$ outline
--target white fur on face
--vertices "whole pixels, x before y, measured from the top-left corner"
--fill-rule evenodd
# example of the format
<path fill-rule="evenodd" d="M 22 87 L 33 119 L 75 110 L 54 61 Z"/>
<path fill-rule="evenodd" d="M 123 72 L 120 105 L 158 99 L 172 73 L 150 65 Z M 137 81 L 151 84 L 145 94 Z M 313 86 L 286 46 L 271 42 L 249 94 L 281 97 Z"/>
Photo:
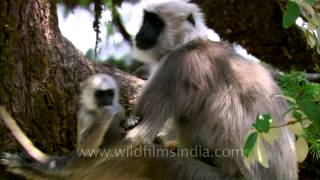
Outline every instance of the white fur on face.
<path fill-rule="evenodd" d="M 85 108 L 88 110 L 93 110 L 97 109 L 97 106 L 95 101 L 94 94 L 97 90 L 106 90 L 111 89 L 115 91 L 115 96 L 113 100 L 113 105 L 118 104 L 119 96 L 119 90 L 116 81 L 110 76 L 106 74 L 95 74 L 86 79 L 82 84 L 81 82 L 81 89 L 80 104 Z"/>
<path fill-rule="evenodd" d="M 131 55 L 131 58 L 135 59 L 141 62 L 151 64 L 157 64 L 158 62 L 158 60 L 154 57 L 152 55 L 152 51 L 147 51 L 141 50 L 135 46 L 135 42 L 133 48 Z"/>
<path fill-rule="evenodd" d="M 157 44 L 154 48 L 144 51 L 134 47 L 132 53 L 132 58 L 136 59 L 142 62 L 157 65 L 163 55 L 165 55 L 173 49 L 177 48 L 195 39 L 207 37 L 208 28 L 206 27 L 204 17 L 203 19 L 203 14 L 200 9 L 195 3 L 191 3 L 187 0 L 158 0 L 156 1 L 143 1 L 142 3 L 143 9 L 147 11 L 156 13 L 165 23 L 165 27 L 164 32 L 160 35 L 159 40 Z M 195 21 L 195 27 L 187 20 L 188 15 L 192 15 Z"/>

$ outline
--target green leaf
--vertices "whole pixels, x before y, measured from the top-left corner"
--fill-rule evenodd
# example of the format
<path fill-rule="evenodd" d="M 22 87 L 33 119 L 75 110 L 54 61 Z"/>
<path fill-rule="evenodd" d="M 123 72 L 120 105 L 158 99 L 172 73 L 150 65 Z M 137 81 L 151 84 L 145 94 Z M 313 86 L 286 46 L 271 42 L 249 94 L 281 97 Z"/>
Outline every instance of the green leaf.
<path fill-rule="evenodd" d="M 294 110 L 292 114 L 295 119 L 300 120 L 302 119 L 302 115 L 301 112 L 299 112 L 295 110 L 295 112 Z"/>
<path fill-rule="evenodd" d="M 253 126 L 258 130 L 258 132 L 268 133 L 270 128 L 270 123 L 272 122 L 272 118 L 271 118 L 270 114 L 266 113 L 261 115 L 260 115 L 256 118 L 256 122 Z"/>
<path fill-rule="evenodd" d="M 319 95 L 320 95 L 320 84 L 316 83 L 310 83 L 309 85 L 308 83 L 307 89 L 310 93 L 310 95 L 311 93 L 313 97 Z"/>
<path fill-rule="evenodd" d="M 299 5 L 297 3 L 290 1 L 286 4 L 286 10 L 285 10 L 283 15 L 282 24 L 284 28 L 288 28 L 292 25 L 294 24 L 300 13 Z"/>
<path fill-rule="evenodd" d="M 309 119 L 314 123 L 312 124 L 316 124 L 319 129 L 320 125 L 320 109 L 318 105 L 314 102 L 308 99 L 305 99 L 298 101 L 298 103 L 299 106 L 306 115 L 308 119 Z"/>
<path fill-rule="evenodd" d="M 246 140 L 243 150 L 244 150 L 244 154 L 247 158 L 248 156 L 251 152 L 257 141 L 257 137 L 258 133 L 256 132 L 254 132 L 250 134 Z"/>

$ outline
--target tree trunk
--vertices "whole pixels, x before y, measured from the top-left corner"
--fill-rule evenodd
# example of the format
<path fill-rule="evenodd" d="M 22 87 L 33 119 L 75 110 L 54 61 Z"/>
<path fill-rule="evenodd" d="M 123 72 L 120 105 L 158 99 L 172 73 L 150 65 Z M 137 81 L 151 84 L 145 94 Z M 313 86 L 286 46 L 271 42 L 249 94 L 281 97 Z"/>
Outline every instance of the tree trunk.
<path fill-rule="evenodd" d="M 88 60 L 67 40 L 62 36 L 58 27 L 58 22 L 56 12 L 56 5 L 52 1 L 46 0 L 0 0 L 0 53 L 1 57 L 0 66 L 0 105 L 4 105 L 12 116 L 16 119 L 18 123 L 27 136 L 31 138 L 35 145 L 48 154 L 65 154 L 74 148 L 76 140 L 76 123 L 77 97 L 79 93 L 79 83 L 90 74 L 97 72 L 106 72 L 113 75 L 120 83 L 122 96 L 121 101 L 129 113 L 130 107 L 134 102 L 137 93 L 142 86 L 143 81 L 113 68 L 108 65 L 96 64 Z M 15 139 L 0 120 L 0 151 L 17 151 L 20 147 Z M 0 166 L 0 178 L 9 177 Z"/>
<path fill-rule="evenodd" d="M 293 67 L 300 70 L 312 71 L 315 65 L 320 63 L 320 56 L 308 47 L 304 35 L 298 28 L 294 26 L 288 29 L 284 29 L 282 26 L 282 11 L 280 7 L 279 0 L 197 0 L 192 0 L 200 5 L 204 12 L 206 17 L 208 26 L 214 29 L 222 38 L 231 42 L 235 42 L 246 48 L 249 52 L 265 62 L 273 65 L 282 70 L 287 71 Z"/>

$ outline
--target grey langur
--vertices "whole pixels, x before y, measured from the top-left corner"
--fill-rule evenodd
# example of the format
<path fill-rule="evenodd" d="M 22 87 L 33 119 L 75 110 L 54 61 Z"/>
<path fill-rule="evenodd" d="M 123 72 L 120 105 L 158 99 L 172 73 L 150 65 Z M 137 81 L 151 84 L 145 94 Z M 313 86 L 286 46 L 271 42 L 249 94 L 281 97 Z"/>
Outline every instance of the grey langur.
<path fill-rule="evenodd" d="M 144 16 L 142 25 L 135 38 L 133 54 L 134 58 L 150 64 L 154 67 L 148 82 L 138 100 L 134 113 L 141 118 L 141 122 L 126 134 L 126 139 L 132 142 L 138 142 L 151 143 L 168 119 L 173 119 L 174 128 L 177 135 L 178 143 L 181 147 L 193 148 L 199 146 L 209 149 L 212 156 L 199 159 L 217 168 L 225 175 L 231 177 L 250 179 L 280 179 L 285 180 L 298 178 L 298 172 L 293 135 L 288 131 L 287 127 L 279 128 L 280 136 L 273 145 L 265 144 L 267 154 L 269 158 L 269 168 L 262 167 L 258 162 L 246 167 L 243 155 L 216 156 L 217 150 L 225 150 L 242 149 L 246 134 L 254 122 L 257 116 L 263 113 L 270 113 L 274 121 L 280 124 L 288 123 L 289 115 L 284 115 L 288 109 L 287 100 L 273 96 L 282 92 L 267 70 L 260 65 L 246 60 L 234 52 L 230 46 L 223 42 L 212 42 L 207 37 L 207 29 L 201 10 L 196 4 L 181 0 L 169 0 L 165 1 L 147 1 L 144 10 Z"/>
<path fill-rule="evenodd" d="M 35 147 L 29 139 L 24 134 L 15 122 L 3 108 L 0 108 L 0 117 L 10 129 L 20 143 L 28 154 L 16 154 L 2 153 L 0 157 L 0 163 L 6 166 L 8 171 L 20 175 L 29 179 L 51 179 L 59 180 L 63 179 L 78 180 L 83 180 L 124 179 L 202 179 L 226 179 L 217 169 L 199 161 L 180 157 L 176 154 L 168 150 L 156 145 L 132 145 L 128 142 L 119 140 L 107 145 L 104 149 L 100 148 L 103 138 L 115 138 L 116 130 L 119 130 L 119 123 L 114 123 L 113 116 L 119 109 L 118 98 L 118 88 L 115 82 L 109 75 L 99 74 L 90 77 L 81 84 L 81 95 L 80 100 L 81 108 L 79 111 L 79 130 L 78 149 L 65 156 L 51 156 L 45 154 Z M 112 130 L 111 134 L 108 130 Z M 106 136 L 111 135 L 111 137 Z"/>
<path fill-rule="evenodd" d="M 109 137 L 115 139 L 121 136 L 122 131 L 120 125 L 120 119 L 113 119 L 114 115 L 122 111 L 122 107 L 119 103 L 119 89 L 115 80 L 110 76 L 106 74 L 95 74 L 86 79 L 85 81 L 80 84 L 81 95 L 80 96 L 80 109 L 78 112 L 78 126 L 77 130 L 78 138 L 77 145 L 79 149 L 89 149 L 87 148 L 96 149 L 102 143 L 106 129 L 110 126 L 116 131 L 114 135 L 109 135 Z"/>

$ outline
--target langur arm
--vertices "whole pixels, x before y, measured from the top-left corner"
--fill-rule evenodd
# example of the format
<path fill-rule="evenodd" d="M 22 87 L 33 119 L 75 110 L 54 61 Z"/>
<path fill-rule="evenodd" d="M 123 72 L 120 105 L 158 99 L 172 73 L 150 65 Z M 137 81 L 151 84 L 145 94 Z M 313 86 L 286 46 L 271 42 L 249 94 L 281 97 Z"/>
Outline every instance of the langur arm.
<path fill-rule="evenodd" d="M 158 71 L 146 86 L 135 108 L 135 114 L 142 120 L 136 127 L 129 131 L 126 137 L 128 139 L 133 139 L 147 143 L 152 142 L 160 130 L 168 119 L 174 116 L 174 109 L 175 111 L 174 103 L 177 92 L 173 81 L 170 76 L 170 71 L 174 69 L 174 67 L 161 67 Z M 170 66 L 166 62 L 163 66 Z"/>
<path fill-rule="evenodd" d="M 136 112 L 138 116 L 142 118 L 141 122 L 138 125 L 128 132 L 126 138 L 131 139 L 141 140 L 144 142 L 148 143 L 152 142 L 160 130 L 164 125 L 167 119 L 169 119 L 171 115 L 172 114 L 168 104 L 164 101 L 166 101 L 161 95 L 157 95 L 151 96 L 148 94 L 149 98 L 151 97 L 151 99 L 146 101 L 140 101 Z"/>
<path fill-rule="evenodd" d="M 98 149 L 101 144 L 103 140 L 103 138 L 108 127 L 108 124 L 101 124 L 96 122 L 82 132 L 79 139 L 78 146 L 79 149 Z"/>

